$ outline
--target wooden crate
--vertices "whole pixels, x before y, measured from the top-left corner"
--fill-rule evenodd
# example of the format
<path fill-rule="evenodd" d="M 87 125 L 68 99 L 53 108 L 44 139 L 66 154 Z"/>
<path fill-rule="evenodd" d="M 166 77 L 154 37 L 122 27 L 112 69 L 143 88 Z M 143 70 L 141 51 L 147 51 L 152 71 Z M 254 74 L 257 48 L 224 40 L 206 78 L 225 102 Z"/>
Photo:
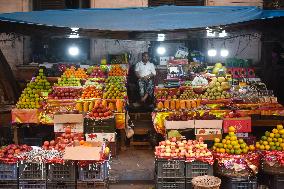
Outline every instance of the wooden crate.
<path fill-rule="evenodd" d="M 263 0 L 206 0 L 206 6 L 254 6 L 263 7 Z"/>

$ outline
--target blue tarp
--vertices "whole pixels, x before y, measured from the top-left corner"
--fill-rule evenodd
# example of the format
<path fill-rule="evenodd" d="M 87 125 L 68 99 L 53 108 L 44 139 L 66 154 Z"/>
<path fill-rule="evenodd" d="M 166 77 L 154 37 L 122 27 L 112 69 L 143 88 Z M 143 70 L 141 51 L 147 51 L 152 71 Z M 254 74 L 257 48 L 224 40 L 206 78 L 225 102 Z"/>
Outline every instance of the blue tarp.
<path fill-rule="evenodd" d="M 14 22 L 22 24 L 41 25 L 57 27 L 61 27 L 103 30 L 120 31 L 153 31 L 166 30 L 189 29 L 200 28 L 224 25 L 240 23 L 242 22 L 284 16 L 284 11 L 265 11 L 256 7 L 240 7 L 236 6 L 232 7 L 219 7 L 197 6 L 192 7 L 188 6 L 162 6 L 158 7 L 136 8 L 106 9 L 79 9 L 57 10 L 39 11 L 10 13 L 0 14 L 0 22 Z"/>

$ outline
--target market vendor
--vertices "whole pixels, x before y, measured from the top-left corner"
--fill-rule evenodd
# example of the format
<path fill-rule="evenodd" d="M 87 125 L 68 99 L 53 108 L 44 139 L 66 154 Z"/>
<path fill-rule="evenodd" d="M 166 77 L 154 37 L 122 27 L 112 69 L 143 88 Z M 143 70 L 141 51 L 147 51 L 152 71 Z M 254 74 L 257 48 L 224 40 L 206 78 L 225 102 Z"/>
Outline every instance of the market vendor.
<path fill-rule="evenodd" d="M 156 72 L 154 64 L 149 62 L 149 54 L 146 52 L 145 51 L 142 55 L 142 61 L 141 61 L 137 63 L 135 68 L 135 72 L 138 78 L 139 89 L 141 100 L 141 102 L 145 103 L 147 99 L 151 99 L 153 96 L 154 87 L 153 82 L 153 78 L 156 74 Z"/>

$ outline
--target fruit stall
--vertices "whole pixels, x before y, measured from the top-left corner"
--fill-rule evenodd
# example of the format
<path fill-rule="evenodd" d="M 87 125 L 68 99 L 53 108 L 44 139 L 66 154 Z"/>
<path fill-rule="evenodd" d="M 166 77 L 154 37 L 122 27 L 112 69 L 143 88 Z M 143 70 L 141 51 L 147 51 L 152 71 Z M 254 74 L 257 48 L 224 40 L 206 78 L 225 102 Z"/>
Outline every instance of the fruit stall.
<path fill-rule="evenodd" d="M 260 185 L 264 185 L 274 189 L 284 188 L 283 177 L 283 170 L 284 130 L 282 125 L 284 109 L 275 96 L 266 87 L 256 75 L 253 68 L 247 63 L 240 67 L 235 66 L 235 62 L 245 62 L 245 60 L 233 59 L 227 59 L 225 63 L 217 63 L 213 66 L 206 66 L 201 62 L 189 63 L 201 68 L 193 68 L 183 75 L 169 71 L 164 83 L 155 87 L 155 94 L 156 108 L 152 114 L 153 122 L 156 131 L 164 136 L 165 141 L 161 141 L 155 150 L 155 178 L 156 188 L 191 188 L 196 187 L 196 179 L 200 181 L 201 185 L 215 185 L 224 189 L 243 188 L 255 189 Z M 262 137 L 255 136 L 254 127 L 263 127 L 266 126 L 275 127 L 265 132 L 261 130 Z M 173 61 L 168 61 L 168 68 L 182 65 L 186 60 L 175 60 L 173 66 Z M 221 179 L 220 183 L 216 181 L 217 177 Z M 210 175 L 215 177 L 203 176 Z M 262 178 L 270 178 L 265 180 Z"/>

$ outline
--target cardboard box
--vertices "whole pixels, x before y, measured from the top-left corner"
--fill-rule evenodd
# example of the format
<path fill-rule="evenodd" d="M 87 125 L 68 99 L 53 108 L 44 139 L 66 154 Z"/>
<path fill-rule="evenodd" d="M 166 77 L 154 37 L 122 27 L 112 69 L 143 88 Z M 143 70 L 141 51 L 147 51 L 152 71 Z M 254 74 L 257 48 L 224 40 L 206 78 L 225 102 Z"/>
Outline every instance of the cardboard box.
<path fill-rule="evenodd" d="M 228 133 L 228 129 L 230 126 L 234 126 L 236 129 L 238 133 L 244 133 L 251 132 L 251 117 L 243 117 L 239 118 L 224 118 L 223 125 L 223 129 L 224 133 Z"/>
<path fill-rule="evenodd" d="M 125 129 L 126 115 L 125 113 L 115 113 L 115 117 L 116 129 Z"/>
<path fill-rule="evenodd" d="M 195 120 L 195 128 L 206 128 L 210 129 L 208 128 L 215 129 L 222 129 L 223 120 Z"/>
<path fill-rule="evenodd" d="M 84 120 L 83 119 L 83 115 L 81 114 L 61 114 L 57 115 L 54 115 L 54 132 L 64 132 L 66 127 L 70 127 L 71 128 L 71 132 L 79 133 L 83 133 L 84 132 L 83 125 Z"/>
<path fill-rule="evenodd" d="M 222 134 L 213 134 L 209 135 L 196 135 L 196 140 L 199 140 L 200 136 L 201 138 L 202 136 L 203 140 L 214 140 L 216 138 L 222 139 Z"/>
<path fill-rule="evenodd" d="M 211 135 L 218 134 L 222 134 L 222 129 L 209 129 L 206 128 L 202 129 L 195 129 L 195 135 Z"/>
<path fill-rule="evenodd" d="M 165 128 L 168 129 L 183 129 L 194 128 L 194 120 L 182 121 L 169 121 L 165 120 L 164 125 L 165 123 Z"/>
<path fill-rule="evenodd" d="M 65 152 L 63 156 L 63 159 L 66 160 L 82 160 L 89 161 L 87 160 L 97 161 L 101 160 L 102 151 L 102 147 L 91 147 L 77 146 L 75 147 L 67 147 L 65 148 Z"/>
<path fill-rule="evenodd" d="M 111 142 L 115 142 L 116 140 L 116 133 L 91 133 L 89 134 L 85 134 L 86 140 L 87 141 L 103 142 L 107 142 L 105 141 Z"/>
<path fill-rule="evenodd" d="M 12 123 L 39 123 L 39 117 L 40 111 L 36 109 L 12 109 L 11 113 L 12 115 Z"/>

